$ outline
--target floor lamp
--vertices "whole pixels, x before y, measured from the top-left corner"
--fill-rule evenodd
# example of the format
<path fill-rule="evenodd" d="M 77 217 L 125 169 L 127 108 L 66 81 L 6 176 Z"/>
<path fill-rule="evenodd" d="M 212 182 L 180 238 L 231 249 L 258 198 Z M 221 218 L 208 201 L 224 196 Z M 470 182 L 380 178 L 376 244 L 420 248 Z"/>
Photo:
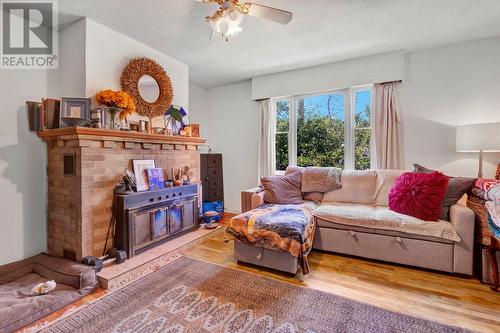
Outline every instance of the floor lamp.
<path fill-rule="evenodd" d="M 484 153 L 491 152 L 500 152 L 500 123 L 485 123 L 481 124 L 476 124 L 457 127 L 456 132 L 456 152 L 479 152 L 479 167 L 478 178 L 483 178 L 483 169 L 482 171 L 483 157 Z"/>

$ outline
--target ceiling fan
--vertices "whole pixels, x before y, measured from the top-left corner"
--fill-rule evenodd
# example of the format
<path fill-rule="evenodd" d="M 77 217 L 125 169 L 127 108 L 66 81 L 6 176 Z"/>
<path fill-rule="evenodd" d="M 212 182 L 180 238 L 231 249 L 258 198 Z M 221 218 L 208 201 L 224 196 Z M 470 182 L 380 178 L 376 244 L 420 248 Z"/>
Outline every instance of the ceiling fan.
<path fill-rule="evenodd" d="M 284 10 L 248 2 L 241 2 L 238 0 L 197 0 L 198 2 L 207 3 L 215 3 L 219 5 L 219 9 L 211 16 L 207 16 L 206 19 L 213 31 L 221 34 L 227 41 L 229 36 L 233 36 L 242 31 L 240 25 L 245 15 L 248 15 L 269 20 L 285 25 L 292 21 L 293 13 Z"/>

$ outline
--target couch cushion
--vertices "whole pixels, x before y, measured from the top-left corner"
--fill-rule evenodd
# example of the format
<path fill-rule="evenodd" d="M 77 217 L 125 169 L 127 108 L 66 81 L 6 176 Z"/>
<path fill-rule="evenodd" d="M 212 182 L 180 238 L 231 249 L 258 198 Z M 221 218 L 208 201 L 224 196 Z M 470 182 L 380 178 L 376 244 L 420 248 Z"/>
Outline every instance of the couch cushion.
<path fill-rule="evenodd" d="M 435 237 L 457 242 L 461 239 L 450 222 L 445 221 L 433 222 L 424 221 L 405 215 L 394 212 L 387 207 L 377 207 L 365 205 L 353 204 L 331 203 L 322 203 L 318 208 L 313 211 L 314 216 L 325 221 L 344 225 L 361 227 L 380 230 L 385 230 L 422 236 Z"/>
<path fill-rule="evenodd" d="M 359 204 L 333 203 L 327 203 L 323 202 L 320 206 L 313 211 L 314 216 L 323 219 L 323 220 L 343 224 L 368 225 L 375 220 L 375 208 L 374 206 Z"/>
<path fill-rule="evenodd" d="M 388 199 L 388 194 L 394 183 L 395 179 L 405 172 L 407 172 L 403 170 L 376 170 L 377 176 L 376 187 L 374 197 L 374 202 L 376 206 L 389 206 Z"/>
<path fill-rule="evenodd" d="M 374 197 L 377 179 L 377 172 L 374 170 L 352 170 L 342 172 L 341 183 L 342 187 L 339 189 L 325 193 L 323 198 L 323 202 L 353 203 L 356 204 L 367 204 L 369 205 L 374 203 Z"/>

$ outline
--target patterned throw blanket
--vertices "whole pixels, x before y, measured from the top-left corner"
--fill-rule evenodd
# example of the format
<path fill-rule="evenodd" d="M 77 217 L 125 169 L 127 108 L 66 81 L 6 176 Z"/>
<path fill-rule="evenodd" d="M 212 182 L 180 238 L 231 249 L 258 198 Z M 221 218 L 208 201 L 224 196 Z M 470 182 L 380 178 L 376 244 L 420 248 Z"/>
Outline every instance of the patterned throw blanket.
<path fill-rule="evenodd" d="M 478 197 L 484 200 L 490 201 L 496 201 L 500 200 L 500 180 L 486 179 L 478 179 L 475 184 L 475 186 L 472 190 L 472 193 Z"/>
<path fill-rule="evenodd" d="M 289 253 L 293 256 L 298 258 L 304 275 L 310 272 L 307 261 L 307 256 L 311 249 L 315 230 L 315 225 L 312 213 L 314 206 L 311 202 L 293 205 L 272 205 L 266 204 L 243 214 L 233 217 L 226 230 L 226 232 L 233 236 L 238 240 L 254 246 L 290 252 Z"/>
<path fill-rule="evenodd" d="M 500 201 L 489 201 L 485 203 L 489 213 L 489 219 L 488 221 L 489 227 L 492 233 L 496 238 L 500 239 Z"/>

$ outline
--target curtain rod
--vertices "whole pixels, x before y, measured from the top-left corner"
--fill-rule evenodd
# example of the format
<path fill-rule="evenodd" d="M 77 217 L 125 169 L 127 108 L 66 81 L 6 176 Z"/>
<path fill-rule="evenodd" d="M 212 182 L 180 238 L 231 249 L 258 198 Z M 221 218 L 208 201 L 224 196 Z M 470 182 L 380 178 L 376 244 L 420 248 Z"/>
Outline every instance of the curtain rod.
<path fill-rule="evenodd" d="M 388 81 L 377 83 L 373 83 L 375 84 L 379 84 L 384 85 L 382 84 L 397 83 L 401 83 L 404 81 L 400 80 L 396 80 L 392 81 Z M 271 98 L 263 98 L 254 100 L 256 102 L 260 102 Z"/>
<path fill-rule="evenodd" d="M 376 84 L 382 84 L 397 83 L 402 83 L 402 80 L 396 80 L 392 81 L 388 81 L 379 83 Z"/>

